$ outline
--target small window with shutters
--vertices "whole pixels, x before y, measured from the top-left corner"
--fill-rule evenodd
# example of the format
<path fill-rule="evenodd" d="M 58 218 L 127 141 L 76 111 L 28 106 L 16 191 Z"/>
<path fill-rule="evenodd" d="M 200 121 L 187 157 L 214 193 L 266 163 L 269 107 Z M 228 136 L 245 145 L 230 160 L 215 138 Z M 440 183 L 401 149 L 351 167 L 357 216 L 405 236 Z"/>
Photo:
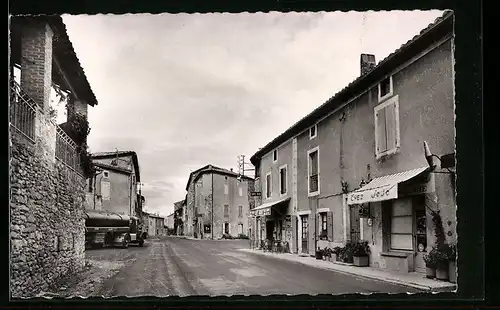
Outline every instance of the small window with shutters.
<path fill-rule="evenodd" d="M 396 153 L 400 147 L 399 115 L 399 98 L 397 94 L 374 108 L 375 118 L 375 137 L 376 159 L 380 158 L 384 156 Z"/>

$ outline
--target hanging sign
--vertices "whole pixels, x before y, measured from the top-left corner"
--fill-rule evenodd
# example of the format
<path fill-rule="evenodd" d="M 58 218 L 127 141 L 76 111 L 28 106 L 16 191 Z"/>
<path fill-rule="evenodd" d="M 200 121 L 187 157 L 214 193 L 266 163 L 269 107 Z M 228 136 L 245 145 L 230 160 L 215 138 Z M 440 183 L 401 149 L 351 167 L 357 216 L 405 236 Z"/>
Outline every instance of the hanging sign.
<path fill-rule="evenodd" d="M 252 197 L 259 196 L 260 197 L 261 196 L 261 192 L 250 192 L 250 194 Z"/>
<path fill-rule="evenodd" d="M 264 208 L 266 209 L 262 209 L 256 210 L 254 211 L 256 216 L 270 216 L 271 214 L 271 208 Z"/>
<path fill-rule="evenodd" d="M 348 201 L 347 201 L 349 205 L 356 204 L 361 204 L 369 202 L 383 201 L 385 200 L 396 199 L 398 196 L 398 188 L 397 184 L 391 184 L 383 186 L 377 188 L 360 191 L 356 191 L 348 194 Z"/>

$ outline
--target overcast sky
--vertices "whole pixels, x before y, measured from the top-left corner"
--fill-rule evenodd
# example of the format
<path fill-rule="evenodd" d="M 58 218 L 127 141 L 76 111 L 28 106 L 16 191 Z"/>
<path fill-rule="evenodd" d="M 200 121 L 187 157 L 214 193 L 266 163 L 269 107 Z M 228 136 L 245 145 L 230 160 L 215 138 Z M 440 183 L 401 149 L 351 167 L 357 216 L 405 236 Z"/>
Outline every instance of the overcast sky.
<path fill-rule="evenodd" d="M 377 63 L 414 36 L 440 15 L 441 11 L 392 11 L 388 12 L 353 12 L 224 14 L 98 15 L 63 16 L 71 40 L 99 104 L 89 108 L 90 133 L 89 144 L 92 151 L 134 150 L 138 154 L 147 210 L 165 215 L 173 213 L 173 202 L 181 200 L 186 196 L 185 187 L 190 172 L 210 163 L 225 168 L 236 168 L 236 156 L 243 153 L 249 158 L 255 152 L 356 78 L 360 72 L 360 53 L 375 54 Z"/>

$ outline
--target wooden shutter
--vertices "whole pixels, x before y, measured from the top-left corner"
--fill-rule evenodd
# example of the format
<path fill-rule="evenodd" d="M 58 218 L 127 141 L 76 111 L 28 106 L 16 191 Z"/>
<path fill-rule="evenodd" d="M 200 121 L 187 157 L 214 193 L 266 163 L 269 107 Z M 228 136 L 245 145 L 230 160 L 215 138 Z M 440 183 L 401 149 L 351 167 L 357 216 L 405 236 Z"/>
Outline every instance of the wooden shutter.
<path fill-rule="evenodd" d="M 396 146 L 396 106 L 395 102 L 392 103 L 385 107 L 386 122 L 387 144 L 387 150 L 391 150 L 395 148 Z"/>
<path fill-rule="evenodd" d="M 309 214 L 311 215 L 307 217 L 308 221 L 308 248 L 310 254 L 314 254 L 316 249 L 315 246 L 315 218 L 314 214 Z"/>
<path fill-rule="evenodd" d="M 328 213 L 327 211 L 327 225 L 328 241 L 332 242 L 334 240 L 333 237 L 333 212 L 329 211 Z"/>
<path fill-rule="evenodd" d="M 315 234 L 316 236 L 316 240 L 320 240 L 320 237 L 319 239 L 322 229 L 322 220 L 321 215 L 320 213 L 316 213 L 316 229 Z"/>
<path fill-rule="evenodd" d="M 298 251 L 297 246 L 297 242 L 298 238 L 297 233 L 297 216 L 293 215 L 291 217 L 291 226 L 292 232 L 291 249 L 294 254 L 295 253 Z"/>
<path fill-rule="evenodd" d="M 382 108 L 376 112 L 377 123 L 376 133 L 377 131 L 377 151 L 378 153 L 383 152 L 387 150 L 386 129 L 386 108 Z"/>

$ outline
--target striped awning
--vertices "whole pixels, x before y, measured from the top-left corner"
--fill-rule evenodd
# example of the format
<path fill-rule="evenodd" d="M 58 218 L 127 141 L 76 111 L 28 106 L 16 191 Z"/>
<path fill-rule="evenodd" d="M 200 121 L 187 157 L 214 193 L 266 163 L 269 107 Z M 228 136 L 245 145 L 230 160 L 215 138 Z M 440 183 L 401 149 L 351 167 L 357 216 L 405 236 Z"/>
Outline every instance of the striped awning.
<path fill-rule="evenodd" d="M 398 184 L 405 182 L 418 176 L 430 168 L 426 166 L 380 177 L 374 179 L 364 186 L 348 194 L 347 202 L 349 205 L 388 200 L 398 198 Z"/>
<path fill-rule="evenodd" d="M 257 207 L 250 211 L 252 216 L 262 216 L 271 215 L 271 209 L 272 207 L 290 200 L 290 196 L 282 199 L 267 203 L 265 203 Z"/>

